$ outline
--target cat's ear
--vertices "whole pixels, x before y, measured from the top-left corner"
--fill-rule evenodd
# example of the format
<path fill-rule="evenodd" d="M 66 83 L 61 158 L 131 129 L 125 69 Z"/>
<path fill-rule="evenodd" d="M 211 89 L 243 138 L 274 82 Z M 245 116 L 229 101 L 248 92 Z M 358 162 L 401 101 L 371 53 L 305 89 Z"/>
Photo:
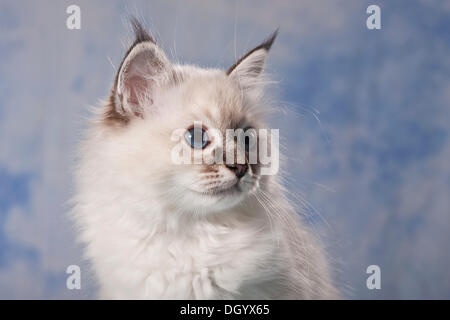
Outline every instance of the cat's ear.
<path fill-rule="evenodd" d="M 269 51 L 278 33 L 278 28 L 268 39 L 247 53 L 243 56 L 227 70 L 227 75 L 235 79 L 243 90 L 249 89 L 253 89 L 258 86 L 261 82 L 259 80 L 264 68 L 265 62 Z"/>
<path fill-rule="evenodd" d="M 134 116 L 138 116 L 142 117 L 144 113 L 144 107 L 150 107 L 153 103 L 153 95 L 158 86 L 162 85 L 167 76 L 170 72 L 172 66 L 161 48 L 156 43 L 154 39 L 149 35 L 138 21 L 134 17 L 131 21 L 135 34 L 135 41 L 125 56 L 121 64 L 117 74 L 113 90 L 113 105 L 116 116 L 126 120 Z"/>

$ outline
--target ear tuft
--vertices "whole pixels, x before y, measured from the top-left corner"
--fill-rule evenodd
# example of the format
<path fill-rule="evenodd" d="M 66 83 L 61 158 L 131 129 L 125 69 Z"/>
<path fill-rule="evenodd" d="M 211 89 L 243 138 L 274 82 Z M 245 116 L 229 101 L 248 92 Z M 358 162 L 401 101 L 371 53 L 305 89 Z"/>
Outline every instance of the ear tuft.
<path fill-rule="evenodd" d="M 156 42 L 152 36 L 147 32 L 140 22 L 136 17 L 132 16 L 131 18 L 130 16 L 130 22 L 132 26 L 134 32 L 135 38 L 134 45 L 139 44 L 137 43 L 148 41 L 153 43 L 156 44 Z"/>

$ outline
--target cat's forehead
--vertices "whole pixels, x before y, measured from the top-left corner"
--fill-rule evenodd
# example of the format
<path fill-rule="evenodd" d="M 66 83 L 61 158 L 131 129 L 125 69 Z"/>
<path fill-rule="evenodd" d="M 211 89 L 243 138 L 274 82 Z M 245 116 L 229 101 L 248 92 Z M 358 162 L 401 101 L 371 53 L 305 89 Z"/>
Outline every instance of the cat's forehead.
<path fill-rule="evenodd" d="M 236 128 L 241 127 L 247 122 L 247 114 L 243 96 L 237 85 L 231 81 L 223 71 L 217 70 L 205 70 L 192 75 L 185 80 L 183 93 L 186 98 L 186 107 L 190 109 L 188 111 L 194 120 L 206 122 L 220 129 Z"/>

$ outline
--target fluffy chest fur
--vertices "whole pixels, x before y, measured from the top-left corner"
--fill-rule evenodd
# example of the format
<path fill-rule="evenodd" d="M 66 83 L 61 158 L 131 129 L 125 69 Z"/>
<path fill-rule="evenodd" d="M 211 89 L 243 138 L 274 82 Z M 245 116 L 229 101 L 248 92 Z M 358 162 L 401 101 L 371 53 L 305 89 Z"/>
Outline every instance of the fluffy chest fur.
<path fill-rule="evenodd" d="M 93 184 L 85 191 L 88 199 L 85 206 L 80 200 L 76 217 L 81 227 L 80 235 L 83 242 L 87 243 L 86 256 L 92 263 L 93 269 L 99 277 L 102 298 L 124 299 L 188 299 L 279 298 L 287 294 L 286 285 L 288 269 L 294 267 L 291 263 L 283 241 L 280 242 L 280 235 L 263 215 L 257 217 L 243 209 L 219 213 L 215 216 L 193 221 L 187 216 L 179 216 L 179 212 L 164 211 L 151 201 L 134 205 L 129 204 L 139 202 L 128 199 L 122 203 L 108 204 L 108 200 L 104 199 L 94 203 L 88 194 L 102 190 L 110 195 L 115 194 L 110 185 L 106 191 L 101 184 Z"/>
<path fill-rule="evenodd" d="M 242 230 L 220 230 L 214 227 L 205 225 L 197 228 L 197 234 L 187 234 L 183 236 L 169 237 L 164 233 L 155 233 L 152 237 L 140 239 L 131 233 L 123 232 L 124 237 L 120 246 L 114 249 L 119 252 L 108 252 L 103 250 L 99 241 L 99 252 L 95 253 L 97 273 L 104 275 L 101 283 L 107 284 L 102 287 L 101 296 L 107 298 L 170 299 L 214 299 L 240 297 L 247 292 L 278 276 L 276 267 L 267 265 L 274 258 L 275 245 L 269 240 L 255 238 L 254 232 Z M 268 286 L 265 292 L 258 292 L 258 296 L 262 298 L 275 298 Z M 263 273 L 254 269 L 270 269 Z M 247 296 L 247 298 L 256 298 L 256 296 Z"/>

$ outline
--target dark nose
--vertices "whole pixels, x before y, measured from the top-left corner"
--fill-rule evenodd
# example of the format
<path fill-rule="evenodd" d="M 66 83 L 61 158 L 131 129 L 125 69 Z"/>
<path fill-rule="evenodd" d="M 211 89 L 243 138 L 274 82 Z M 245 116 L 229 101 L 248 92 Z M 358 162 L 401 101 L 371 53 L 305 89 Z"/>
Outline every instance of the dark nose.
<path fill-rule="evenodd" d="M 248 166 L 244 164 L 226 164 L 226 167 L 230 169 L 230 170 L 234 172 L 238 179 L 242 178 L 245 174 L 247 172 Z"/>

